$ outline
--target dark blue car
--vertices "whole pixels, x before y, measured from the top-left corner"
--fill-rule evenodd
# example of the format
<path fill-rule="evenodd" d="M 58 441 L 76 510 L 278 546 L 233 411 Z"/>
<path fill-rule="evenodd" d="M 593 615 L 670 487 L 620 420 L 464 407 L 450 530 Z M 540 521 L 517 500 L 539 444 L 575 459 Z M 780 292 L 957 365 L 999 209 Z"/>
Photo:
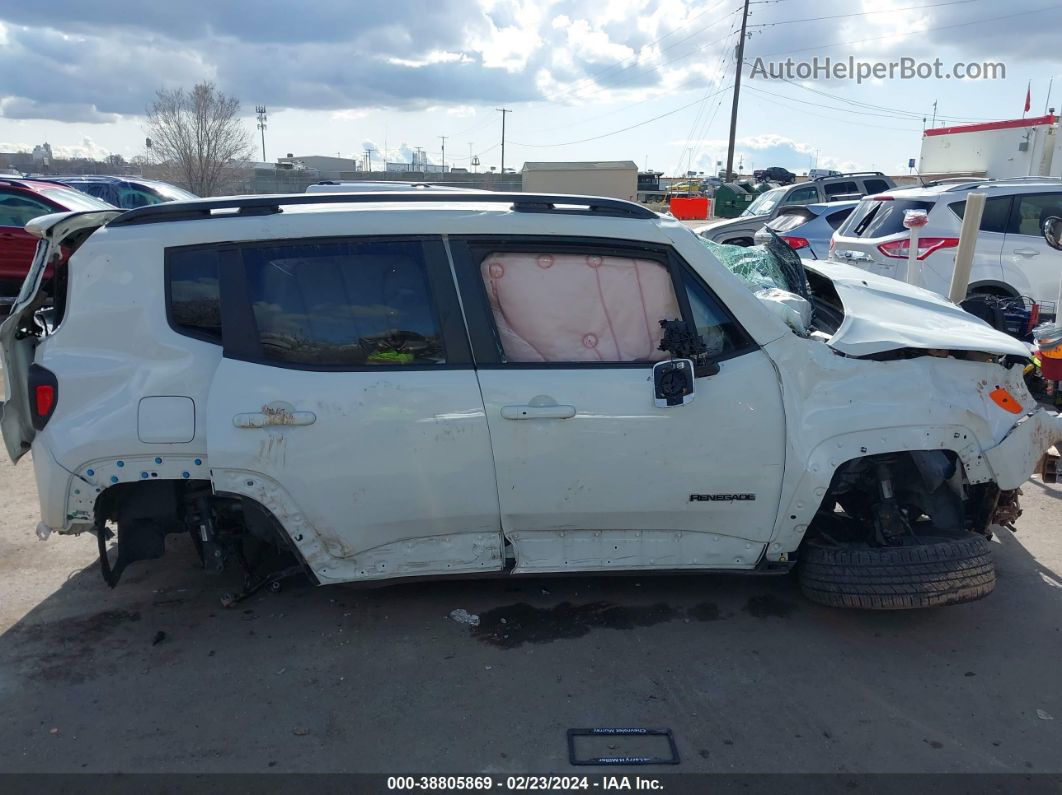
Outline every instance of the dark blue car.
<path fill-rule="evenodd" d="M 100 176 L 90 175 L 33 178 L 35 179 L 63 184 L 94 196 L 122 209 L 131 209 L 171 201 L 200 198 L 194 194 L 165 182 L 137 177 Z"/>

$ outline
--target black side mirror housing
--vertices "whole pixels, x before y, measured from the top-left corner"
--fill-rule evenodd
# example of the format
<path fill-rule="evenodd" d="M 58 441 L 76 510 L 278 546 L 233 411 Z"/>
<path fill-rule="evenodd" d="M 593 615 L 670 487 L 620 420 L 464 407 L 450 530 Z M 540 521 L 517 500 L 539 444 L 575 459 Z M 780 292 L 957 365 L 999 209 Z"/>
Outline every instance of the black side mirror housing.
<path fill-rule="evenodd" d="M 1057 250 L 1062 250 L 1062 217 L 1056 216 L 1050 216 L 1044 220 L 1042 231 L 1045 239 L 1049 246 Z"/>
<path fill-rule="evenodd" d="M 673 359 L 659 362 L 653 367 L 654 398 L 656 407 L 664 408 L 685 405 L 693 401 L 695 389 L 694 363 L 691 359 Z"/>

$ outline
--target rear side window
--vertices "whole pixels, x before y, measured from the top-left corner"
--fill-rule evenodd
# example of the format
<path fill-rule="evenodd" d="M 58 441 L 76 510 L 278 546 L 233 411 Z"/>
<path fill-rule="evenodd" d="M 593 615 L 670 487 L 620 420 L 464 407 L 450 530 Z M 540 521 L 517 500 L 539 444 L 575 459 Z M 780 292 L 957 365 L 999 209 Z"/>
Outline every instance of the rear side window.
<path fill-rule="evenodd" d="M 854 208 L 850 207 L 839 211 L 831 213 L 826 216 L 826 221 L 832 229 L 836 230 L 851 214 Z"/>
<path fill-rule="evenodd" d="M 867 194 L 875 194 L 891 189 L 889 183 L 884 180 L 875 178 L 873 179 L 865 179 L 864 182 L 865 189 Z"/>
<path fill-rule="evenodd" d="M 813 216 L 802 213 L 784 213 L 780 214 L 774 219 L 767 223 L 767 227 L 778 232 L 784 232 L 789 231 L 807 222 Z"/>
<path fill-rule="evenodd" d="M 808 186 L 794 189 L 785 199 L 785 204 L 806 204 L 813 203 L 819 200 L 818 192 L 816 186 Z"/>
<path fill-rule="evenodd" d="M 826 197 L 849 194 L 856 194 L 860 192 L 857 185 L 854 181 L 839 182 L 827 183 L 823 186 Z"/>
<path fill-rule="evenodd" d="M 249 247 L 244 250 L 249 297 L 265 360 L 308 366 L 347 367 L 445 364 L 446 354 L 426 272 L 422 244 L 416 241 L 345 242 L 301 243 Z"/>
<path fill-rule="evenodd" d="M 1015 197 L 1019 203 L 1015 231 L 1018 234 L 1037 237 L 1043 237 L 1043 223 L 1050 217 L 1062 217 L 1062 192 L 1041 194 L 1023 194 Z"/>
<path fill-rule="evenodd" d="M 902 224 L 906 210 L 914 209 L 931 210 L 934 202 L 909 199 L 886 199 L 884 200 L 864 200 L 860 202 L 840 229 L 839 234 L 843 236 L 866 238 L 875 238 L 887 236 L 907 231 Z"/>
<path fill-rule="evenodd" d="M 985 231 L 1003 233 L 1007 231 L 1012 205 L 1012 197 L 995 197 L 986 200 L 979 229 Z M 966 201 L 961 201 L 948 206 L 961 220 L 964 216 Z"/>
<path fill-rule="evenodd" d="M 167 310 L 171 326 L 179 333 L 217 344 L 221 344 L 221 315 L 219 285 L 219 255 L 217 249 L 186 249 L 169 252 L 167 267 Z"/>
<path fill-rule="evenodd" d="M 0 226 L 7 227 L 23 227 L 31 220 L 39 216 L 55 212 L 51 206 L 27 195 L 12 191 L 13 192 L 0 192 Z"/>

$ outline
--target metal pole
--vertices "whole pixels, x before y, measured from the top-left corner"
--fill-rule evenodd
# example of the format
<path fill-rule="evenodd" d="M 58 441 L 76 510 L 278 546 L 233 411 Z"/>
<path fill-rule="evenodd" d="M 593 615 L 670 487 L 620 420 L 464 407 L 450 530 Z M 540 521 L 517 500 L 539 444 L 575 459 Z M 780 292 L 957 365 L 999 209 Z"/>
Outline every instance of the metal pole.
<path fill-rule="evenodd" d="M 268 162 L 266 157 L 265 140 L 264 135 L 267 124 L 267 108 L 263 105 L 258 105 L 256 108 L 258 127 L 261 132 L 262 158 L 262 162 Z"/>
<path fill-rule="evenodd" d="M 441 164 L 442 172 L 445 173 L 445 141 L 448 136 L 438 136 L 441 140 Z"/>
<path fill-rule="evenodd" d="M 501 148 L 501 166 L 500 170 L 503 175 L 505 172 L 505 130 L 506 114 L 512 112 L 511 109 L 497 108 L 502 114 Z"/>
<path fill-rule="evenodd" d="M 967 194 L 959 242 L 955 257 L 955 263 L 948 298 L 956 305 L 965 299 L 969 282 L 976 243 L 987 195 L 983 192 L 975 192 Z"/>
<path fill-rule="evenodd" d="M 735 80 L 732 105 L 726 172 L 726 181 L 732 180 L 737 118 L 746 33 L 746 27 L 750 0 L 744 0 L 744 4 L 741 28 L 736 58 L 737 62 L 735 73 Z"/>

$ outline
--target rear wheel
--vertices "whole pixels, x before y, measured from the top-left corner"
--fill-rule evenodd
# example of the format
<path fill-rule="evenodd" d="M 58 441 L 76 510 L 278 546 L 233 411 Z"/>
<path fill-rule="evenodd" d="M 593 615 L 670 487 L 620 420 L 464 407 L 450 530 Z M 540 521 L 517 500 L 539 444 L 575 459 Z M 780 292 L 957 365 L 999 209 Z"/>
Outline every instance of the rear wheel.
<path fill-rule="evenodd" d="M 996 579 L 989 541 L 983 535 L 968 532 L 922 536 L 900 546 L 873 546 L 861 543 L 832 544 L 821 538 L 809 542 L 802 552 L 799 575 L 802 592 L 811 600 L 828 606 L 885 610 L 918 608 L 949 605 L 978 600 L 992 592 Z"/>

